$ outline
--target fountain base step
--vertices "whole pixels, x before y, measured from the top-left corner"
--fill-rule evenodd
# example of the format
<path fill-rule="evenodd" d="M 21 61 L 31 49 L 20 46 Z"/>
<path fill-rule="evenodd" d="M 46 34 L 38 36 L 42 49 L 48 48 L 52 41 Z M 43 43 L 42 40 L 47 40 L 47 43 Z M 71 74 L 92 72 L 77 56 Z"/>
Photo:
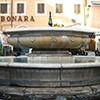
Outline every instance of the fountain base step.
<path fill-rule="evenodd" d="M 83 100 L 82 98 L 86 97 L 89 99 L 87 100 L 92 100 L 88 98 L 92 98 L 96 97 L 94 98 L 100 97 L 100 85 L 96 85 L 83 87 L 79 87 L 63 88 L 31 88 L 23 87 L 7 86 L 1 86 L 0 84 L 0 94 L 4 95 L 3 96 L 5 95 L 9 97 L 14 97 L 12 96 L 17 97 L 15 96 L 19 97 L 19 99 L 15 99 L 17 100 L 21 100 L 20 98 L 29 98 L 27 99 L 22 99 L 25 100 L 35 100 L 34 98 L 38 98 L 36 100 L 58 100 L 57 98 L 59 97 L 57 96 L 62 96 L 67 99 L 70 100 Z M 100 100 L 98 99 L 91 99 L 94 100 Z M 80 98 L 82 99 L 79 99 Z"/>

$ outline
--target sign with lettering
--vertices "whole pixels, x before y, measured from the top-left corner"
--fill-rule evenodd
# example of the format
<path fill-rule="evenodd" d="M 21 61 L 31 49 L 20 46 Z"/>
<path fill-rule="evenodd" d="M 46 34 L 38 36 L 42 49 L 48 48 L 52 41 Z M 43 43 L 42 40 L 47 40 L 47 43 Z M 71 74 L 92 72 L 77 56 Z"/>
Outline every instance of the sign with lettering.
<path fill-rule="evenodd" d="M 28 21 L 33 22 L 35 21 L 33 16 L 27 17 L 29 16 L 11 16 L 13 17 L 9 16 L 0 16 L 1 18 L 0 17 L 1 22 L 6 22 L 4 21 L 9 22 L 11 21 L 16 22 L 30 22 Z"/>

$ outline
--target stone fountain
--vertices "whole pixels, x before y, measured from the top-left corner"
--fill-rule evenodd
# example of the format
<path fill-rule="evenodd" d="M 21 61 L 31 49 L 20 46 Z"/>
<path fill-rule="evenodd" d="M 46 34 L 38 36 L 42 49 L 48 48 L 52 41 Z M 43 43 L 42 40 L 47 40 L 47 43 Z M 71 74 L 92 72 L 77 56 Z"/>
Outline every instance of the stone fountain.
<path fill-rule="evenodd" d="M 13 96 L 20 96 L 24 98 L 24 99 L 27 98 L 31 100 L 35 99 L 36 100 L 68 100 L 66 99 L 72 100 L 72 99 L 76 100 L 80 98 L 90 98 L 95 96 L 96 97 L 100 96 L 100 68 L 99 57 L 87 57 L 80 56 L 79 57 L 75 56 L 66 56 L 66 54 L 70 51 L 79 49 L 88 44 L 90 40 L 89 36 L 94 34 L 94 30 L 85 29 L 69 28 L 53 28 L 50 27 L 46 28 L 41 28 L 9 29 L 4 31 L 4 34 L 9 34 L 8 42 L 17 48 L 33 48 L 32 53 L 33 53 L 31 57 L 9 57 L 1 58 L 2 62 L 0 64 L 0 92 L 6 94 Z M 16 59 L 24 59 L 22 58 L 26 59 L 26 62 L 15 62 Z M 89 58 L 90 62 L 85 62 L 89 59 L 86 58 Z M 79 63 L 82 58 L 83 62 Z M 46 62 L 40 62 L 44 60 Z M 10 61 L 7 60 L 10 59 Z M 51 62 L 48 61 L 50 60 Z"/>
<path fill-rule="evenodd" d="M 77 54 L 80 48 L 84 47 L 89 43 L 90 39 L 90 35 L 94 33 L 89 30 L 86 30 L 88 31 L 77 29 L 77 30 L 74 28 L 63 28 L 47 27 L 43 27 L 39 28 L 34 28 L 18 29 L 9 29 L 4 32 L 6 34 L 8 34 L 12 37 L 8 38 L 8 42 L 14 46 L 14 47 L 19 48 L 32 48 L 33 54 L 60 54 L 60 53 L 65 55 L 66 53 L 67 55 L 69 50 L 72 54 L 73 53 L 73 49 Z"/>

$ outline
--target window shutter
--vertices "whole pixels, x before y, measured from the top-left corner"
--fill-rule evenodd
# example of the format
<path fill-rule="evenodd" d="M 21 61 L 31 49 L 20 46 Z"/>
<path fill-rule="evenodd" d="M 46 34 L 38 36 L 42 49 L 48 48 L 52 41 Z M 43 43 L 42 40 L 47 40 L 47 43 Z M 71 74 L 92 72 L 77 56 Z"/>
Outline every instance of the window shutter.
<path fill-rule="evenodd" d="M 81 7 L 80 9 L 80 4 L 75 4 L 74 7 L 74 13 L 78 14 L 82 11 L 80 11 Z"/>
<path fill-rule="evenodd" d="M 0 4 L 0 10 L 1 8 L 0 13 L 4 14 L 7 13 L 7 4 Z"/>
<path fill-rule="evenodd" d="M 38 4 L 37 9 L 38 11 L 36 12 L 41 13 L 45 13 L 44 10 L 44 4 L 42 3 L 40 4 Z"/>
<path fill-rule="evenodd" d="M 24 4 L 19 4 L 18 2 L 17 7 L 17 13 L 24 13 Z"/>
<path fill-rule="evenodd" d="M 56 13 L 63 13 L 63 4 L 56 4 Z"/>

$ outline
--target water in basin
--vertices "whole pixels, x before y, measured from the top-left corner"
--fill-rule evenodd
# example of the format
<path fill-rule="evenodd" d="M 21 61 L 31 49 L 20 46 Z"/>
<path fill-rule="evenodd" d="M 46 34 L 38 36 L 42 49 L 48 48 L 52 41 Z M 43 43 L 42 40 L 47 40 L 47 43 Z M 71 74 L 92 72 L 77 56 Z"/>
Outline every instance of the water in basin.
<path fill-rule="evenodd" d="M 100 57 L 92 56 L 75 56 L 61 57 L 29 57 L 23 56 L 25 57 L 19 56 L 21 57 L 6 57 L 0 58 L 0 62 L 4 62 L 15 63 L 60 63 L 58 64 L 63 63 L 91 63 L 91 62 L 95 63 L 100 62 Z"/>

